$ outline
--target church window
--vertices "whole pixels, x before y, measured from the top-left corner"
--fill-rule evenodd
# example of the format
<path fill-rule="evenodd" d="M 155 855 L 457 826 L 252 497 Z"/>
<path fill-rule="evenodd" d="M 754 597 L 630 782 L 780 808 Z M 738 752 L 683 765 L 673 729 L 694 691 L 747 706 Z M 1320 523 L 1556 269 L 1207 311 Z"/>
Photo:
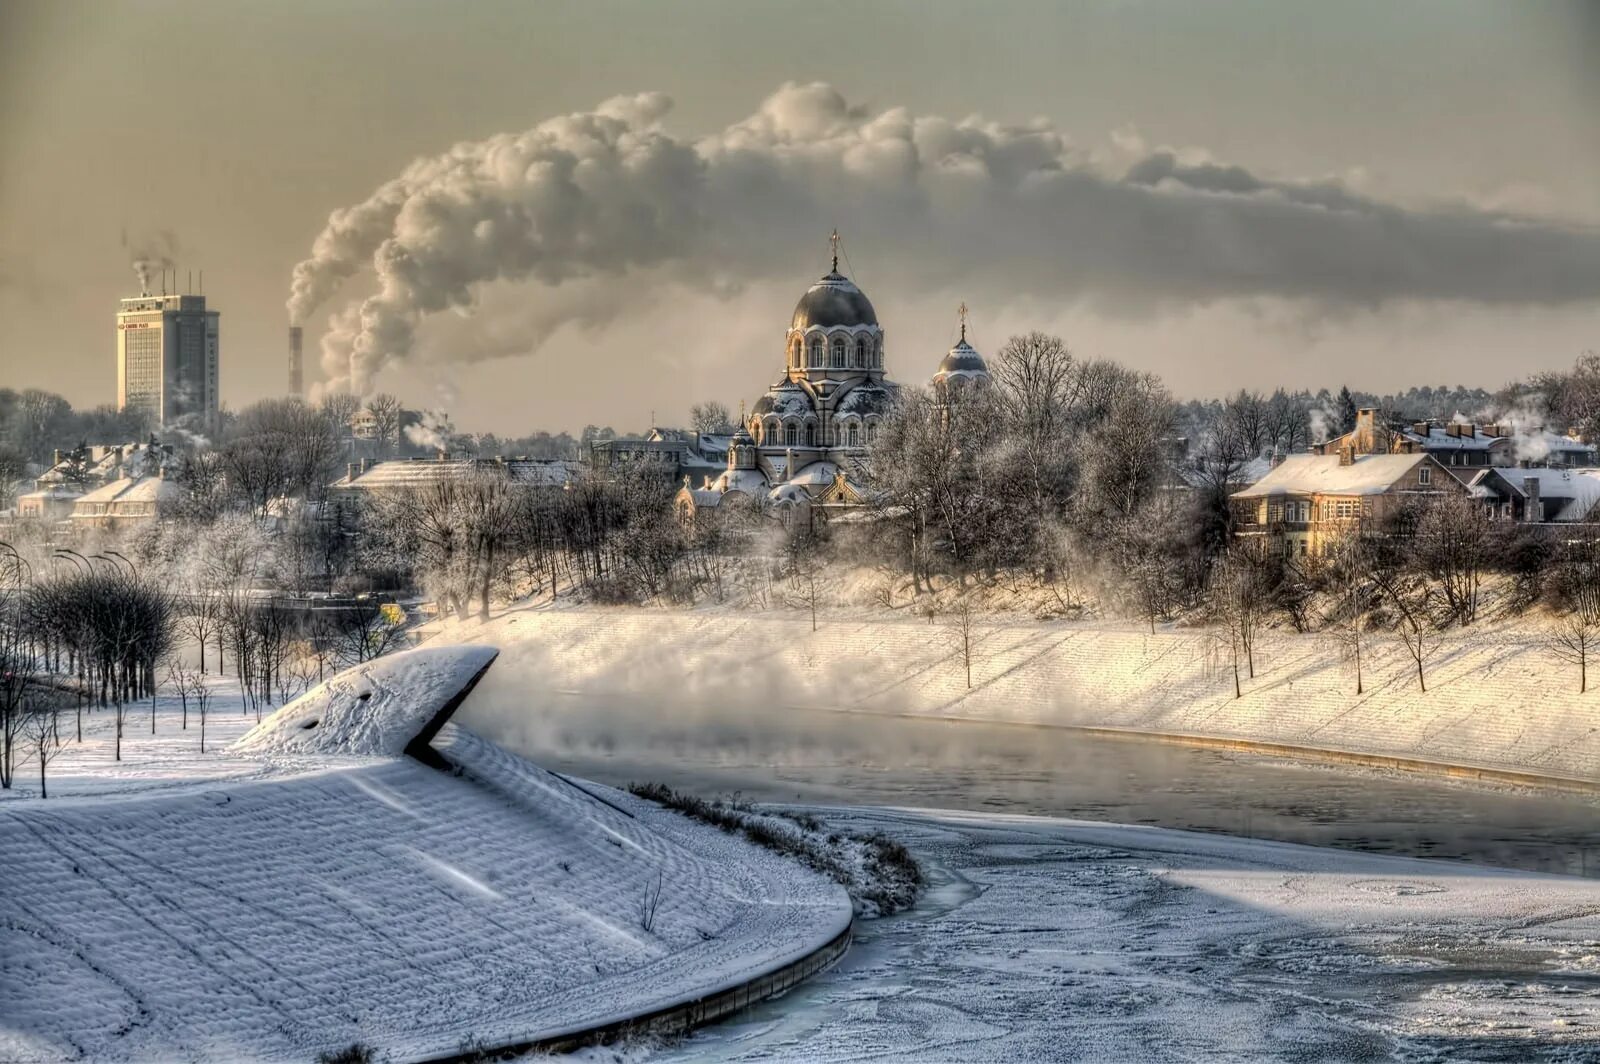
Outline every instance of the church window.
<path fill-rule="evenodd" d="M 793 368 L 800 368 L 803 364 L 803 341 L 797 338 L 792 346 L 790 363 Z"/>
<path fill-rule="evenodd" d="M 806 426 L 806 442 L 807 446 L 816 446 L 816 424 L 808 422 Z"/>
<path fill-rule="evenodd" d="M 798 442 L 798 425 L 792 422 L 785 425 L 785 442 L 787 446 L 795 446 Z"/>
<path fill-rule="evenodd" d="M 832 345 L 832 368 L 845 368 L 847 364 L 847 341 L 842 338 L 836 338 Z"/>
<path fill-rule="evenodd" d="M 825 341 L 819 337 L 812 341 L 810 349 L 810 366 L 815 367 L 821 367 L 823 364 L 825 348 Z"/>
<path fill-rule="evenodd" d="M 866 439 L 869 444 L 875 440 L 878 427 L 876 423 L 869 423 L 866 428 Z"/>
<path fill-rule="evenodd" d="M 883 353 L 881 340 L 878 340 L 873 343 L 873 348 L 872 367 L 880 369 L 882 368 Z"/>
<path fill-rule="evenodd" d="M 848 436 L 848 445 L 856 448 L 859 444 L 859 426 L 853 423 L 848 426 L 847 434 Z"/>
<path fill-rule="evenodd" d="M 862 337 L 855 349 L 855 359 L 854 364 L 856 368 L 867 368 L 871 366 L 871 342 L 870 338 Z"/>

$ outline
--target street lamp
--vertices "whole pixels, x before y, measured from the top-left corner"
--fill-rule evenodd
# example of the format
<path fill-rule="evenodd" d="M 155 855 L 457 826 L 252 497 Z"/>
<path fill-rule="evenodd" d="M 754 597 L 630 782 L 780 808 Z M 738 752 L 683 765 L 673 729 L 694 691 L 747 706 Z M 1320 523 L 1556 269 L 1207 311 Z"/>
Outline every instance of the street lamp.
<path fill-rule="evenodd" d="M 131 575 L 136 579 L 138 578 L 137 570 L 134 564 L 122 554 L 116 551 L 106 550 L 104 554 L 119 560 L 127 565 Z"/>

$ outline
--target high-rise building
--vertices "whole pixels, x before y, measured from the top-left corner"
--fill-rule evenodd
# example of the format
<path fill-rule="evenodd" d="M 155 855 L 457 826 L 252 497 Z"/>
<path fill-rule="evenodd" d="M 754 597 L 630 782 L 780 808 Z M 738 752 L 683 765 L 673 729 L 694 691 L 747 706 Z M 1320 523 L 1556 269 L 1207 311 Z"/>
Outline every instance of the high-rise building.
<path fill-rule="evenodd" d="M 203 295 L 145 295 L 121 300 L 117 321 L 118 409 L 144 408 L 162 428 L 187 420 L 208 427 L 215 425 L 219 409 L 219 312 L 207 309 Z"/>

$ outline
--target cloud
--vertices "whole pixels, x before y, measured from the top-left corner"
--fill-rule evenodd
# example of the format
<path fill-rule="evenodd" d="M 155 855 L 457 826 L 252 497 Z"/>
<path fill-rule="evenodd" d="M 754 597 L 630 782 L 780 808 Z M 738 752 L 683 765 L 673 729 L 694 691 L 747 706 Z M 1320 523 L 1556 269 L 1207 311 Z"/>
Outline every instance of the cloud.
<path fill-rule="evenodd" d="M 475 314 L 484 291 L 510 283 L 524 287 L 526 306 L 478 330 L 485 342 L 429 355 L 464 361 L 532 350 L 567 323 L 595 326 L 682 289 L 703 295 L 737 291 L 742 281 L 806 276 L 832 226 L 870 249 L 874 270 L 892 270 L 907 284 L 968 289 L 976 296 L 1197 305 L 1228 298 L 1278 297 L 1333 309 L 1410 300 L 1532 305 L 1570 304 L 1600 296 L 1600 231 L 1463 204 L 1419 207 L 1384 201 L 1341 181 L 1266 178 L 1244 167 L 1145 147 L 1135 135 L 1120 136 L 1119 149 L 1144 153 L 1119 173 L 1080 149 L 1045 118 L 1018 125 L 863 108 L 821 83 L 784 85 L 746 118 L 699 140 L 675 136 L 662 126 L 672 101 L 657 92 L 616 98 L 589 112 L 552 118 L 529 130 L 456 145 L 442 155 L 417 160 L 359 204 L 336 211 L 293 276 L 288 309 L 298 322 L 335 300 L 346 280 L 370 270 L 376 285 L 372 296 L 335 309 L 323 340 L 323 369 L 331 384 L 366 391 L 383 367 L 412 356 L 420 323 L 446 310 Z"/>

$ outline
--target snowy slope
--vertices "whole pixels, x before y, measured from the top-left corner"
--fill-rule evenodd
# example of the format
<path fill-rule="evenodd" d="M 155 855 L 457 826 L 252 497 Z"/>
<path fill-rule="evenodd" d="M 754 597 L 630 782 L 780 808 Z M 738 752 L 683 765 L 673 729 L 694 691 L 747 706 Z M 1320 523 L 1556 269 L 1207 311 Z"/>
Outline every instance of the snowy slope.
<path fill-rule="evenodd" d="M 448 629 L 445 636 L 493 641 L 507 651 L 495 683 L 512 683 L 537 706 L 544 695 L 559 694 L 568 713 L 592 699 L 599 704 L 635 703 L 690 712 L 707 705 L 777 713 L 790 706 L 1039 724 L 1091 726 L 1248 739 L 1530 771 L 1549 775 L 1600 779 L 1600 692 L 1578 693 L 1576 669 L 1553 660 L 1533 630 L 1484 626 L 1448 635 L 1430 661 L 1427 692 L 1418 691 L 1414 667 L 1396 640 L 1377 633 L 1363 652 L 1365 692 L 1357 697 L 1353 671 L 1332 639 L 1272 632 L 1259 636 L 1256 677 L 1243 679 L 1244 698 L 1234 699 L 1231 674 L 1204 632 L 1065 623 L 986 623 L 973 629 L 972 687 L 967 689 L 959 640 L 951 626 L 923 620 L 825 616 L 818 631 L 795 612 L 655 611 L 632 609 L 528 610 Z"/>
<path fill-rule="evenodd" d="M 466 1040 L 507 1041 L 577 1030 L 691 999 L 782 966 L 829 942 L 850 923 L 850 901 L 837 886 L 774 855 L 602 787 L 569 783 L 447 724 L 435 743 L 460 773 L 440 772 L 409 757 L 311 756 L 290 729 L 293 767 L 228 757 L 269 769 L 239 778 L 79 798 L 9 801 L 0 810 L 0 1060 L 302 1060 L 357 1040 L 376 1044 L 401 1059 L 453 1051 Z M 424 713 L 412 713 L 404 727 L 363 722 L 343 732 L 356 749 L 390 749 Z M 401 705 L 393 679 L 407 670 L 459 680 L 485 659 L 467 653 L 453 664 L 428 655 L 390 674 L 389 691 Z M 280 729 L 264 726 L 245 747 L 262 756 Z M 290 720 L 326 701 L 288 709 Z M 217 760 L 195 759 L 211 777 Z M 653 915 L 644 903 L 659 890 Z"/>

